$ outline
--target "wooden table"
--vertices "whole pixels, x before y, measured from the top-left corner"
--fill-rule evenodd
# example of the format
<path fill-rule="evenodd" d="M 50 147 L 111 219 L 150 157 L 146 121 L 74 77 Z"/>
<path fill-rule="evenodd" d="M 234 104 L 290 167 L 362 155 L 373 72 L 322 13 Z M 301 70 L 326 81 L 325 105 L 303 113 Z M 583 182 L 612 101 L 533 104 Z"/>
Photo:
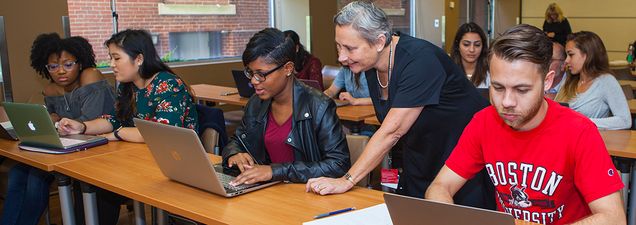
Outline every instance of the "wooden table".
<path fill-rule="evenodd" d="M 375 116 L 375 111 L 373 107 L 373 106 L 366 105 L 368 106 L 356 106 L 348 105 L 346 106 L 342 106 L 337 108 L 337 114 L 341 120 L 345 120 L 357 122 L 361 122 L 365 120 L 366 118 L 370 117 Z"/>
<path fill-rule="evenodd" d="M 223 93 L 236 92 L 237 88 L 205 84 L 198 84 L 194 85 L 190 85 L 197 100 L 201 100 L 228 104 L 241 106 L 245 106 L 248 102 L 248 98 L 241 98 L 238 94 L 228 95 L 222 95 Z M 366 118 L 375 115 L 375 112 L 372 106 L 354 106 L 348 105 L 348 106 L 337 107 L 337 113 L 340 119 L 357 122 L 362 122 Z"/>
<path fill-rule="evenodd" d="M 636 99 L 629 99 L 631 100 L 627 100 L 628 106 L 630 110 L 631 115 L 632 114 L 636 114 Z"/>
<path fill-rule="evenodd" d="M 207 224 L 299 224 L 312 220 L 314 215 L 349 207 L 364 208 L 383 203 L 383 192 L 357 187 L 346 193 L 337 195 L 321 196 L 311 193 L 305 193 L 305 184 L 280 184 L 233 198 L 226 198 L 195 188 L 171 181 L 161 173 L 147 147 L 138 145 L 136 148 L 90 158 L 63 163 L 55 166 L 56 170 L 80 180 L 116 193 L 195 220 Z M 530 225 L 535 224 L 523 221 L 516 221 L 516 225 Z M 213 161 L 220 161 L 219 156 L 212 156 Z"/>
<path fill-rule="evenodd" d="M 636 80 L 618 80 L 619 84 L 622 85 L 627 85 L 631 86 L 633 90 L 636 90 Z"/>
<path fill-rule="evenodd" d="M 627 159 L 631 165 L 631 175 L 623 175 L 623 181 L 632 191 L 632 193 L 627 200 L 629 206 L 629 211 L 627 212 L 628 220 L 628 224 L 632 225 L 636 225 L 636 195 L 633 191 L 636 190 L 636 163 L 633 162 L 636 160 L 636 131 L 632 130 L 615 130 L 611 131 L 599 131 L 605 143 L 607 149 L 610 155 Z M 622 192 L 626 195 L 628 193 L 625 188 Z M 631 186 L 629 181 L 629 180 L 631 180 Z"/>
<path fill-rule="evenodd" d="M 220 103 L 224 103 L 233 105 L 244 106 L 246 105 L 249 99 L 248 98 L 244 98 L 238 95 L 238 91 L 236 88 L 205 84 L 196 84 L 190 86 L 194 93 L 195 98 L 198 100 L 208 101 Z M 225 95 L 225 93 L 234 93 L 236 94 Z"/>
<path fill-rule="evenodd" d="M 99 156 L 127 149 L 138 144 L 133 144 L 122 142 L 117 142 L 91 148 L 87 150 L 67 154 L 57 155 L 33 152 L 21 150 L 18 147 L 18 141 L 15 141 L 0 139 L 0 155 L 1 155 L 14 160 L 49 172 L 53 172 L 57 164 Z M 57 174 L 56 178 L 58 181 L 58 188 L 63 222 L 67 225 L 75 225 L 74 209 L 72 205 L 72 197 L 69 178 L 66 176 Z"/>
<path fill-rule="evenodd" d="M 119 194 L 198 221 L 207 224 L 299 224 L 313 219 L 313 216 L 326 212 L 349 207 L 363 208 L 383 203 L 382 192 L 361 188 L 357 188 L 343 195 L 321 196 L 304 192 L 304 184 L 281 184 L 233 198 L 226 198 L 195 188 L 171 181 L 161 173 L 147 147 L 143 146 L 132 150 L 118 152 L 97 157 L 69 162 L 56 165 L 56 170 L 82 181 Z"/>
<path fill-rule="evenodd" d="M 381 124 L 376 116 L 371 116 L 373 117 L 369 117 L 364 120 L 364 122 L 365 124 L 374 125 L 380 126 Z"/>

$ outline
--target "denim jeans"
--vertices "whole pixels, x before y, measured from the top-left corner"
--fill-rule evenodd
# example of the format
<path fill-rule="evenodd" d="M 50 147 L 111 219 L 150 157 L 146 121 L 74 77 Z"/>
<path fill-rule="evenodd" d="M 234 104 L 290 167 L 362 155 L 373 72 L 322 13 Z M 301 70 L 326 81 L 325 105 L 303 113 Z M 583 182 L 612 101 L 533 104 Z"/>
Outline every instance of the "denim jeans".
<path fill-rule="evenodd" d="M 4 205 L 0 225 L 36 225 L 45 209 L 47 208 L 49 200 L 49 188 L 54 177 L 51 173 L 23 164 L 18 164 L 9 170 L 7 196 Z"/>

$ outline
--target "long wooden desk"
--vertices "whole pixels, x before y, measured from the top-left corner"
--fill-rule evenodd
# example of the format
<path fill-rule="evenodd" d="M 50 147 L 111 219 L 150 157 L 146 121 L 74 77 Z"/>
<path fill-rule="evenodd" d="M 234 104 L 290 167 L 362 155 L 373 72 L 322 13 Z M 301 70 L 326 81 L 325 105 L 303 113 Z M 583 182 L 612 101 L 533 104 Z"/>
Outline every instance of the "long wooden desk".
<path fill-rule="evenodd" d="M 613 131 L 599 131 L 605 143 L 607 149 L 610 155 L 624 158 L 629 160 L 631 165 L 631 174 L 623 177 L 623 181 L 630 189 L 632 193 L 630 194 L 626 204 L 629 205 L 627 214 L 628 218 L 627 222 L 630 225 L 636 225 L 636 195 L 633 190 L 636 190 L 636 163 L 633 162 L 636 160 L 636 131 L 632 130 L 615 130 Z M 628 194 L 626 187 L 623 192 L 626 196 Z M 623 165 L 625 162 L 621 162 Z M 630 180 L 632 181 L 630 186 Z"/>
<path fill-rule="evenodd" d="M 213 102 L 230 104 L 233 105 L 244 106 L 248 103 L 248 98 L 241 98 L 238 94 L 226 95 L 221 95 L 224 93 L 233 93 L 237 92 L 237 88 L 205 84 L 198 84 L 194 85 L 190 85 L 197 100 L 201 100 Z M 366 118 L 375 115 L 375 112 L 372 106 L 343 106 L 337 108 L 337 113 L 340 119 L 357 122 L 362 122 Z"/>
<path fill-rule="evenodd" d="M 313 219 L 313 215 L 348 207 L 365 208 L 382 202 L 382 192 L 361 188 L 357 188 L 345 195 L 320 196 L 310 193 L 304 193 L 304 184 L 281 184 L 233 198 L 227 198 L 215 195 L 202 190 L 171 181 L 161 173 L 148 149 L 144 146 L 134 149 L 82 160 L 73 161 L 56 165 L 56 170 L 80 180 L 122 195 L 207 224 L 299 224 Z"/>
<path fill-rule="evenodd" d="M 364 120 L 364 122 L 365 124 L 374 125 L 380 126 L 381 124 L 376 116 L 371 116 L 373 117 L 369 117 Z"/>
<path fill-rule="evenodd" d="M 313 216 L 326 212 L 349 207 L 364 208 L 378 204 L 383 202 L 382 192 L 357 187 L 345 194 L 324 196 L 304 192 L 304 184 L 281 184 L 233 198 L 226 198 L 209 193 L 202 190 L 171 181 L 163 176 L 147 148 L 143 145 L 136 148 L 90 158 L 63 163 L 55 166 L 56 170 L 80 180 L 157 207 L 207 224 L 299 224 L 312 220 Z M 522 221 L 516 221 L 518 225 L 533 225 L 533 223 Z M 213 161 L 219 161 L 218 157 L 213 157 Z"/>
<path fill-rule="evenodd" d="M 629 99 L 631 100 L 627 100 L 628 106 L 630 110 L 631 115 L 632 114 L 636 114 L 636 99 Z"/>
<path fill-rule="evenodd" d="M 208 101 L 228 104 L 241 106 L 245 106 L 249 99 L 239 96 L 236 88 L 205 84 L 196 84 L 190 86 L 194 93 L 195 98 L 198 100 Z M 233 94 L 227 95 L 227 93 L 235 93 Z"/>
<path fill-rule="evenodd" d="M 139 144 L 134 144 L 122 142 L 117 142 L 91 148 L 87 150 L 73 153 L 58 155 L 39 153 L 21 150 L 18 147 L 18 141 L 15 141 L 0 139 L 0 155 L 14 160 L 52 173 L 55 169 L 55 165 L 62 163 L 85 159 L 128 149 Z M 58 181 L 58 188 L 63 222 L 67 225 L 75 225 L 74 210 L 72 204 L 72 197 L 69 178 L 63 175 L 57 174 L 56 178 Z"/>
<path fill-rule="evenodd" d="M 375 112 L 373 106 L 354 106 L 349 105 L 345 106 L 342 106 L 337 108 L 336 113 L 337 111 L 337 114 L 341 120 L 346 120 L 350 121 L 361 122 L 365 120 L 366 118 L 375 116 Z"/>

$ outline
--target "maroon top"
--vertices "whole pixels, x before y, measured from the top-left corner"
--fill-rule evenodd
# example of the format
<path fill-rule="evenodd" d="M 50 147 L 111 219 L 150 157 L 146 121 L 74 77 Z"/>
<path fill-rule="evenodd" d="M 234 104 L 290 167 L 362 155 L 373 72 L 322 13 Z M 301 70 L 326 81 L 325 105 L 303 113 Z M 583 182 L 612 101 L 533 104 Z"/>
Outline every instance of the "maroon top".
<path fill-rule="evenodd" d="M 292 120 L 293 122 L 291 115 L 282 125 L 278 125 L 271 112 L 270 112 L 268 116 L 268 120 L 266 128 L 264 141 L 265 143 L 265 147 L 270 157 L 272 163 L 280 163 L 293 162 L 295 159 L 293 150 L 291 146 L 287 144 L 287 140 L 288 136 L 291 131 Z"/>
<path fill-rule="evenodd" d="M 303 69 L 296 74 L 297 79 L 315 80 L 319 83 L 321 88 L 324 90 L 324 88 L 322 76 L 322 65 L 319 59 L 315 57 L 312 55 L 308 55 L 308 56 L 304 63 Z"/>

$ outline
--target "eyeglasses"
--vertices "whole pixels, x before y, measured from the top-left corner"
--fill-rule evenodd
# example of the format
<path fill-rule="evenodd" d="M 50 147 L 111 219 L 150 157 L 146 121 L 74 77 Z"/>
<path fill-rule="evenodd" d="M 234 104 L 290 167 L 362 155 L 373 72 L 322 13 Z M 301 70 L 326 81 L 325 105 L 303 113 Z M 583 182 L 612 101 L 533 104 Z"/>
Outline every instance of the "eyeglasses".
<path fill-rule="evenodd" d="M 71 62 L 66 62 L 61 65 L 59 64 L 49 64 L 45 65 L 46 69 L 50 72 L 56 72 L 62 67 L 67 71 L 72 70 L 74 65 L 78 62 L 77 61 L 73 61 Z"/>
<path fill-rule="evenodd" d="M 245 76 L 249 79 L 255 78 L 258 82 L 263 82 L 266 80 L 266 76 L 280 69 L 288 63 L 283 63 L 285 64 L 282 64 L 273 69 L 263 73 L 251 71 L 249 68 L 245 67 L 244 72 Z"/>

